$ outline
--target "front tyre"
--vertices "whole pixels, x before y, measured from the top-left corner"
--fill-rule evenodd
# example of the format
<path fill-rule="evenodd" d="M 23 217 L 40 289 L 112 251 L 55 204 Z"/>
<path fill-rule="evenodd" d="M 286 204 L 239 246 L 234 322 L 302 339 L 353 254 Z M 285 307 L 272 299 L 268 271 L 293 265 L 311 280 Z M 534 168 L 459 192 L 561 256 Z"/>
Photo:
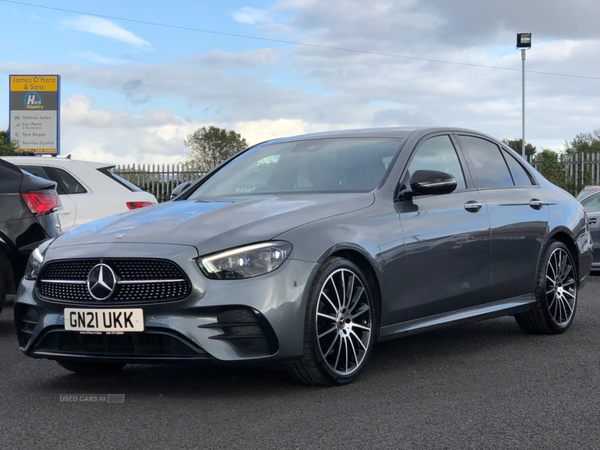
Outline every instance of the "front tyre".
<path fill-rule="evenodd" d="M 575 265 L 569 249 L 562 242 L 554 241 L 549 244 L 544 253 L 539 270 L 536 285 L 536 302 L 533 308 L 528 311 L 515 316 L 516 321 L 522 330 L 528 333 L 541 334 L 559 334 L 567 330 L 572 323 L 574 318 L 577 304 L 578 288 L 578 279 Z"/>
<path fill-rule="evenodd" d="M 119 371 L 125 367 L 126 363 L 98 363 L 74 361 L 68 361 L 58 360 L 57 363 L 64 368 L 75 373 L 85 375 L 105 375 Z"/>
<path fill-rule="evenodd" d="M 377 316 L 372 293 L 366 278 L 360 268 L 350 260 L 335 257 L 327 260 L 317 273 L 310 289 L 305 322 L 304 351 L 302 358 L 289 366 L 288 370 L 293 379 L 306 384 L 321 385 L 338 385 L 347 384 L 355 380 L 363 370 L 374 343 Z"/>

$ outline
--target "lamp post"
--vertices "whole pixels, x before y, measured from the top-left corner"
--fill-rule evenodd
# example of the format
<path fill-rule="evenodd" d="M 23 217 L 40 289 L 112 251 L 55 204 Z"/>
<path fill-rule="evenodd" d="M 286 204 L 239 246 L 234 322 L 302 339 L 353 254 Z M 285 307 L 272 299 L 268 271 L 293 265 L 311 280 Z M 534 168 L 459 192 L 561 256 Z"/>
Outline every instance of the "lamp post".
<path fill-rule="evenodd" d="M 526 158 L 525 145 L 526 147 L 525 136 L 525 70 L 526 50 L 531 47 L 532 37 L 531 33 L 517 33 L 517 49 L 521 49 L 522 67 L 522 154 L 523 158 Z"/>

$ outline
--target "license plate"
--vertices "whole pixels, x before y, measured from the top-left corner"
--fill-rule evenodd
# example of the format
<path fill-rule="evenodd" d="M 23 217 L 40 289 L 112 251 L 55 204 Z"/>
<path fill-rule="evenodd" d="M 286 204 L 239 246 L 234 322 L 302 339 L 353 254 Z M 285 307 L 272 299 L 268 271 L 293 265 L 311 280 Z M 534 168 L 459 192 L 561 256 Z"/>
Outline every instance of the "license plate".
<path fill-rule="evenodd" d="M 65 322 L 65 330 L 87 332 L 139 332 L 144 331 L 143 309 L 87 309 L 65 308 L 64 312 Z"/>

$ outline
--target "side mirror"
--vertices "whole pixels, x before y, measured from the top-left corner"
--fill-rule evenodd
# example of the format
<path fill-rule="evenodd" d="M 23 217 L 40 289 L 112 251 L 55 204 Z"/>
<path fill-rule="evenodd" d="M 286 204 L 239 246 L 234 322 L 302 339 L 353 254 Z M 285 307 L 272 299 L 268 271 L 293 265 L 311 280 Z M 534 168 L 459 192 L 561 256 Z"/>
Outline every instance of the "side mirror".
<path fill-rule="evenodd" d="M 456 179 L 451 175 L 444 172 L 429 170 L 418 170 L 411 176 L 410 183 L 411 190 L 417 195 L 439 195 L 451 193 L 456 189 L 457 185 Z"/>
<path fill-rule="evenodd" d="M 191 185 L 191 182 L 185 182 L 181 184 L 180 184 L 173 189 L 170 199 L 173 199 L 179 195 Z"/>
<path fill-rule="evenodd" d="M 418 195 L 439 195 L 451 193 L 457 188 L 457 182 L 453 176 L 444 172 L 429 170 L 417 170 L 410 178 L 410 183 L 406 182 L 402 183 L 401 190 L 398 194 L 398 199 L 409 199 Z M 409 184 L 410 188 L 405 187 Z"/>

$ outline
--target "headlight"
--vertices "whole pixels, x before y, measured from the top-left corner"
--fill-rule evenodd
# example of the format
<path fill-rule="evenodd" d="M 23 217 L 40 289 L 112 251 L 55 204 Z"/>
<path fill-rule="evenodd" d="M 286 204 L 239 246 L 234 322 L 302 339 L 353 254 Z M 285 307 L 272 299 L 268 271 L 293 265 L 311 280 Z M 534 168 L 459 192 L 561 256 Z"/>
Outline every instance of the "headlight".
<path fill-rule="evenodd" d="M 30 280 L 35 280 L 38 276 L 42 265 L 44 260 L 45 254 L 50 245 L 54 241 L 53 239 L 47 241 L 43 243 L 32 252 L 29 258 L 24 275 L 25 279 Z"/>
<path fill-rule="evenodd" d="M 207 277 L 213 279 L 237 279 L 254 277 L 268 273 L 273 271 L 280 267 L 289 256 L 292 250 L 292 244 L 284 241 L 273 241 L 246 246 L 203 257 L 198 260 L 198 265 Z"/>

